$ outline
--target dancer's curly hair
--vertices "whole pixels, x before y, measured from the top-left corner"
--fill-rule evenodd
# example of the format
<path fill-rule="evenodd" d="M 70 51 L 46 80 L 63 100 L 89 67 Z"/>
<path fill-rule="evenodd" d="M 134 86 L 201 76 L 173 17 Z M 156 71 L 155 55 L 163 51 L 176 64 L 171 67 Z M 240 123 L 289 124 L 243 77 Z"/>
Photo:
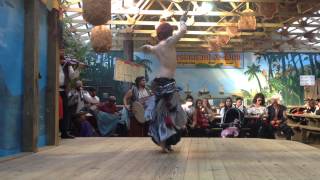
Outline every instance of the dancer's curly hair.
<path fill-rule="evenodd" d="M 157 33 L 157 37 L 159 41 L 165 40 L 169 37 L 172 36 L 173 32 L 173 27 L 168 23 L 162 22 L 164 23 L 162 23 L 158 26 L 156 31 Z"/>

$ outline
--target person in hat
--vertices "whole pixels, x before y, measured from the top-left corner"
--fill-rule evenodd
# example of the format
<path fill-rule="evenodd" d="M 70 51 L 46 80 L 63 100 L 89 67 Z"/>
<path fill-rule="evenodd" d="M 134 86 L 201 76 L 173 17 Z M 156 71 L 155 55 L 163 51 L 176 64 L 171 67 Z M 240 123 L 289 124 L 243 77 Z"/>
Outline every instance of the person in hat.
<path fill-rule="evenodd" d="M 180 133 L 182 128 L 184 128 L 187 122 L 187 117 L 181 106 L 175 79 L 174 78 L 177 66 L 176 53 L 176 49 L 175 47 L 177 43 L 184 35 L 187 31 L 186 20 L 187 22 L 187 12 L 180 17 L 180 25 L 177 33 L 173 35 L 173 27 L 168 23 L 162 20 L 156 30 L 159 42 L 156 46 L 146 45 L 142 46 L 142 50 L 147 53 L 151 53 L 155 55 L 160 63 L 159 72 L 158 74 L 152 83 L 152 90 L 156 97 L 155 100 L 155 108 L 153 117 L 150 123 L 149 134 L 154 142 L 162 148 L 163 152 L 169 152 L 172 150 L 171 145 L 177 144 L 180 140 Z"/>
<path fill-rule="evenodd" d="M 288 126 L 286 124 L 286 112 L 287 108 L 283 105 L 280 104 L 281 97 L 279 96 L 281 95 L 273 95 L 271 98 L 271 105 L 267 107 L 268 116 L 267 121 L 269 123 L 268 130 L 269 130 L 267 134 L 268 134 L 267 138 L 275 139 L 275 133 L 280 132 L 289 140 L 293 134 L 293 133 L 292 129 Z"/>
<path fill-rule="evenodd" d="M 70 81 L 79 77 L 80 71 L 79 73 L 79 69 L 74 70 L 74 69 L 69 63 L 65 62 L 65 56 L 64 51 L 62 48 L 60 51 L 60 56 L 59 77 L 59 92 L 60 98 L 62 101 L 61 105 L 58 107 L 61 109 L 61 113 L 62 117 L 60 120 L 60 124 L 61 138 L 74 138 L 74 136 L 70 135 L 68 131 L 70 124 L 70 113 L 68 107 L 69 102 L 68 101 L 68 97 Z"/>

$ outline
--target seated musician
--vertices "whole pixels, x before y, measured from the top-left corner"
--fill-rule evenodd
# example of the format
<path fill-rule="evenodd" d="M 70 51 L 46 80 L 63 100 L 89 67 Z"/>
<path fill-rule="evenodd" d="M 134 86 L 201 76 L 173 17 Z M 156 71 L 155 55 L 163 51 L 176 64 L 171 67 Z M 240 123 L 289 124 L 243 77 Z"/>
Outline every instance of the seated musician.
<path fill-rule="evenodd" d="M 146 81 L 145 77 L 141 76 L 136 78 L 135 83 L 132 87 L 125 95 L 123 99 L 124 105 L 124 106 L 127 110 L 131 111 L 130 107 L 131 106 L 129 105 L 136 101 L 140 102 L 146 109 L 146 102 L 150 94 L 146 87 Z M 130 117 L 131 119 L 130 118 L 129 136 L 138 137 L 142 137 L 147 135 L 148 131 L 147 125 L 139 123 L 134 117 Z"/>

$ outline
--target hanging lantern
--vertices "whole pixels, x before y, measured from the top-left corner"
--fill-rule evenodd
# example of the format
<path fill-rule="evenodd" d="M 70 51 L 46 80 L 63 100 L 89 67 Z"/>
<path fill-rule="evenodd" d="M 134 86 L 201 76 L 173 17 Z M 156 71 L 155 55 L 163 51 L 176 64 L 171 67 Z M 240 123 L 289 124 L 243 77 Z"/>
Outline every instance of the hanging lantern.
<path fill-rule="evenodd" d="M 243 11 L 238 22 L 238 29 L 244 31 L 249 31 L 256 30 L 256 17 L 251 14 L 255 12 L 254 11 L 250 9 L 247 9 Z"/>
<path fill-rule="evenodd" d="M 274 16 L 277 12 L 278 14 L 278 4 L 276 3 L 256 3 L 257 7 L 258 5 L 258 10 L 259 14 L 261 14 L 265 19 L 269 20 L 273 19 Z"/>
<path fill-rule="evenodd" d="M 226 31 L 229 37 L 232 38 L 238 36 L 239 36 L 238 27 L 234 26 L 228 26 L 227 28 L 226 26 Z"/>
<path fill-rule="evenodd" d="M 111 0 L 83 0 L 83 18 L 89 23 L 96 26 L 98 25 L 102 25 L 108 22 L 111 18 Z"/>
<path fill-rule="evenodd" d="M 91 45 L 95 52 L 100 53 L 107 52 L 111 49 L 112 45 L 112 35 L 111 31 L 105 26 L 103 25 L 101 26 L 96 26 L 92 29 L 91 34 Z"/>

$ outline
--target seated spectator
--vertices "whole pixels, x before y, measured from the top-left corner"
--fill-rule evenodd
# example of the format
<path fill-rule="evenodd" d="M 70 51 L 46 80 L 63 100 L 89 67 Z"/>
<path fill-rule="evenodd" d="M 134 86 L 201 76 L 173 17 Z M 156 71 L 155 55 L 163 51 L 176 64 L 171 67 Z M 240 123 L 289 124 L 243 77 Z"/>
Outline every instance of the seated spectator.
<path fill-rule="evenodd" d="M 320 115 L 320 98 L 318 98 L 317 101 L 317 106 L 316 115 Z"/>
<path fill-rule="evenodd" d="M 99 131 L 102 136 L 108 136 L 115 132 L 120 121 L 121 117 L 117 110 L 115 102 L 116 102 L 116 98 L 113 96 L 109 96 L 108 101 L 99 105 L 96 111 L 97 123 Z"/>
<path fill-rule="evenodd" d="M 247 114 L 247 110 L 245 106 L 243 104 L 243 98 L 239 97 L 237 97 L 236 100 L 235 108 L 239 109 L 239 110 L 245 114 Z"/>
<path fill-rule="evenodd" d="M 261 93 L 259 93 L 255 95 L 252 102 L 254 103 L 248 108 L 247 113 L 253 115 L 258 115 L 262 117 L 267 115 L 267 110 L 265 106 L 265 96 Z"/>
<path fill-rule="evenodd" d="M 225 99 L 224 106 L 221 110 L 220 112 L 221 118 L 220 124 L 221 123 L 222 125 L 223 122 L 223 118 L 228 109 L 232 108 L 232 101 L 231 97 L 228 97 Z"/>
<path fill-rule="evenodd" d="M 275 133 L 278 131 L 285 135 L 286 139 L 290 139 L 293 134 L 293 132 L 290 127 L 287 126 L 285 122 L 286 122 L 286 107 L 280 104 L 280 97 L 276 95 L 275 95 L 271 97 L 271 105 L 267 107 L 268 112 L 268 116 L 267 121 L 269 124 L 265 124 L 264 128 L 265 136 L 263 137 L 273 139 L 275 138 Z"/>
<path fill-rule="evenodd" d="M 202 102 L 203 106 L 203 110 L 205 114 L 205 116 L 210 120 L 208 121 L 212 122 L 214 117 L 214 112 L 213 114 L 212 108 L 208 100 L 209 99 L 204 98 L 206 99 L 203 99 L 203 104 Z"/>
<path fill-rule="evenodd" d="M 187 125 L 190 126 L 192 125 L 193 118 L 193 114 L 195 110 L 195 109 L 193 105 L 193 97 L 190 95 L 189 94 L 186 98 L 186 100 L 185 104 L 183 104 L 181 105 L 184 111 L 186 112 L 187 116 Z"/>
<path fill-rule="evenodd" d="M 252 103 L 253 103 L 247 110 L 247 114 L 250 115 L 254 116 L 258 116 L 259 120 L 258 118 L 257 121 L 248 124 L 248 126 L 250 129 L 250 135 L 253 137 L 263 136 L 261 131 L 263 123 L 263 120 L 266 120 L 267 114 L 267 110 L 265 106 L 265 96 L 261 93 L 257 93 L 254 97 Z"/>
<path fill-rule="evenodd" d="M 196 105 L 195 110 L 193 114 L 193 119 L 191 127 L 192 129 L 191 135 L 197 137 L 202 137 L 207 135 L 207 133 L 206 131 L 209 126 L 209 122 L 207 116 L 206 118 L 205 113 L 203 107 L 203 103 L 201 99 L 199 99 L 196 101 Z"/>
<path fill-rule="evenodd" d="M 308 101 L 306 110 L 303 112 L 308 113 L 315 114 L 317 109 L 316 105 L 316 101 L 313 99 L 309 99 Z"/>
<path fill-rule="evenodd" d="M 109 97 L 106 102 L 103 103 L 99 105 L 98 109 L 101 111 L 112 114 L 116 114 L 117 112 L 116 101 L 116 97 L 114 96 L 109 96 Z"/>
<path fill-rule="evenodd" d="M 85 111 L 81 111 L 75 115 L 74 122 L 73 134 L 78 137 L 93 137 L 98 136 L 98 135 L 95 129 L 89 121 L 87 115 L 89 114 Z"/>

